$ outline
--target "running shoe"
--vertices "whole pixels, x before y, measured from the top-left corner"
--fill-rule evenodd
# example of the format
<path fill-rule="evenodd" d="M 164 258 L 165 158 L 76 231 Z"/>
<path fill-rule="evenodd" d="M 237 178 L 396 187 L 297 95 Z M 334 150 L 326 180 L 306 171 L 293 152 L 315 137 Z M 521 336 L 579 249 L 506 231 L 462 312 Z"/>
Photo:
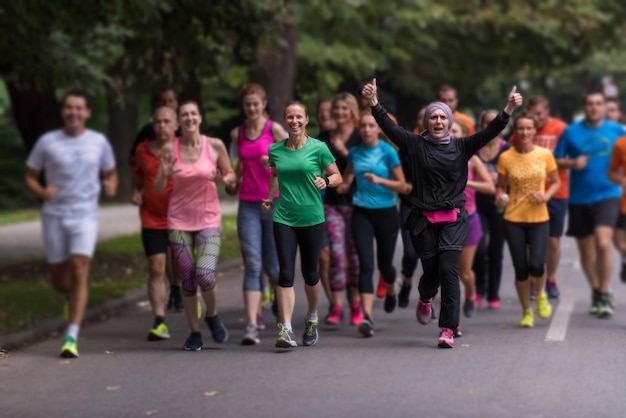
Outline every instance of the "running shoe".
<path fill-rule="evenodd" d="M 281 324 L 277 324 L 280 329 L 278 338 L 276 341 L 275 346 L 278 348 L 291 348 L 298 347 L 294 337 L 293 332 L 286 327 Z"/>
<path fill-rule="evenodd" d="M 391 295 L 387 294 L 386 294 L 384 302 L 384 311 L 387 313 L 392 313 L 395 309 L 397 302 L 397 297 L 395 293 Z"/>
<path fill-rule="evenodd" d="M 187 339 L 183 347 L 184 351 L 200 351 L 202 348 L 202 342 L 201 333 L 199 332 L 192 332 Z"/>
<path fill-rule="evenodd" d="M 600 295 L 598 291 L 594 290 L 592 292 L 591 299 L 591 303 L 588 311 L 589 313 L 590 314 L 594 315 L 598 314 L 599 309 Z"/>
<path fill-rule="evenodd" d="M 386 295 L 386 283 L 383 278 L 382 275 L 379 275 L 379 280 L 376 292 L 376 296 L 379 298 L 384 298 Z"/>
<path fill-rule="evenodd" d="M 266 323 L 265 325 L 264 319 L 262 314 L 257 314 L 256 319 L 256 328 L 260 330 L 264 330 L 266 327 Z"/>
<path fill-rule="evenodd" d="M 523 312 L 523 316 L 519 323 L 519 326 L 525 328 L 529 328 L 534 326 L 534 314 L 531 308 L 527 309 Z"/>
<path fill-rule="evenodd" d="M 255 345 L 260 343 L 260 341 L 257 328 L 254 324 L 251 324 L 247 325 L 245 333 L 241 343 L 243 345 Z"/>
<path fill-rule="evenodd" d="M 335 306 L 331 306 L 329 310 L 329 312 L 326 316 L 324 320 L 326 324 L 333 325 L 337 325 L 341 322 L 342 322 L 344 314 L 342 306 L 337 305 Z"/>
<path fill-rule="evenodd" d="M 545 289 L 546 289 L 547 296 L 552 299 L 557 299 L 560 295 L 560 293 L 557 286 L 555 278 L 551 278 L 546 281 Z"/>
<path fill-rule="evenodd" d="M 501 306 L 501 302 L 498 300 L 491 300 L 487 302 L 487 305 L 488 309 L 499 309 Z"/>
<path fill-rule="evenodd" d="M 416 311 L 417 321 L 421 324 L 426 325 L 431 322 L 432 298 L 426 302 L 422 301 L 420 296 L 417 307 Z"/>
<path fill-rule="evenodd" d="M 404 308 L 408 307 L 409 303 L 410 292 L 412 287 L 410 284 L 403 283 L 400 290 L 398 297 L 398 307 L 403 308 Z"/>
<path fill-rule="evenodd" d="M 441 348 L 453 348 L 454 346 L 454 332 L 452 329 L 448 328 L 442 328 L 440 334 L 438 341 L 438 347 Z"/>
<path fill-rule="evenodd" d="M 613 311 L 610 300 L 610 294 L 603 294 L 599 297 L 598 306 L 598 311 L 597 313 L 599 318 L 609 318 L 613 315 Z"/>
<path fill-rule="evenodd" d="M 358 332 L 364 336 L 365 337 L 372 337 L 374 334 L 374 330 L 373 321 L 371 318 L 365 317 L 361 323 L 358 327 Z"/>
<path fill-rule="evenodd" d="M 621 267 L 620 274 L 620 278 L 623 283 L 626 283 L 626 262 L 622 262 Z"/>
<path fill-rule="evenodd" d="M 312 320 L 308 319 L 308 317 L 305 317 L 305 331 L 303 335 L 303 346 L 313 346 L 317 343 L 318 339 L 318 326 L 319 322 L 318 319 Z"/>
<path fill-rule="evenodd" d="M 475 302 L 474 298 L 466 298 L 463 305 L 463 312 L 465 317 L 470 318 L 472 317 L 475 312 L 476 308 Z"/>
<path fill-rule="evenodd" d="M 158 341 L 170 339 L 169 329 L 168 328 L 165 323 L 161 323 L 156 327 L 151 329 L 148 334 L 147 339 L 150 341 Z"/>
<path fill-rule="evenodd" d="M 222 343 L 228 341 L 228 332 L 218 315 L 211 317 L 205 316 L 205 320 L 211 332 L 213 338 L 215 342 Z"/>
<path fill-rule="evenodd" d="M 542 293 L 536 296 L 536 301 L 535 299 L 537 310 L 538 316 L 542 319 L 547 319 L 551 316 L 552 310 L 551 304 L 549 302 L 546 293 Z"/>
<path fill-rule="evenodd" d="M 75 339 L 69 336 L 65 336 L 64 338 L 60 356 L 64 358 L 78 358 L 79 354 L 77 348 L 77 343 Z"/>
<path fill-rule="evenodd" d="M 460 325 L 456 327 L 454 331 L 454 336 L 455 338 L 459 338 L 463 336 L 462 330 Z"/>
<path fill-rule="evenodd" d="M 351 325 L 358 325 L 362 322 L 364 317 L 360 300 L 355 302 L 350 302 L 350 321 Z"/>

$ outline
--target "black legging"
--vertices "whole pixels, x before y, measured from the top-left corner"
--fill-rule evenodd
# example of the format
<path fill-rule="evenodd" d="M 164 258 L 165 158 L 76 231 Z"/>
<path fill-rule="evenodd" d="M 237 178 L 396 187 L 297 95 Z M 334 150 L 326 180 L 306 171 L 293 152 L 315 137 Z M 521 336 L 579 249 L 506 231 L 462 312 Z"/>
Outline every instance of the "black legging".
<path fill-rule="evenodd" d="M 401 273 L 403 277 L 408 278 L 412 277 L 417 267 L 419 259 L 413 245 L 410 231 L 403 226 L 412 210 L 411 204 L 401 199 L 400 210 L 400 216 L 401 234 L 403 245 L 403 255 L 401 263 Z"/>
<path fill-rule="evenodd" d="M 483 237 L 477 247 L 473 264 L 473 268 L 475 275 L 476 292 L 481 295 L 485 295 L 488 301 L 499 301 L 499 290 L 501 282 L 503 264 L 503 252 L 505 240 L 503 214 L 497 211 L 495 205 L 490 205 L 485 207 L 477 206 L 483 233 Z"/>
<path fill-rule="evenodd" d="M 279 275 L 278 285 L 282 287 L 293 287 L 295 272 L 295 262 L 298 246 L 300 247 L 301 265 L 301 270 L 306 284 L 310 286 L 316 285 L 319 281 L 318 264 L 325 231 L 324 223 L 307 227 L 292 227 L 280 223 L 274 222 L 274 234 L 280 270 Z"/>
<path fill-rule="evenodd" d="M 439 322 L 439 327 L 444 328 L 457 329 L 459 322 L 460 286 L 459 282 L 458 269 L 461 253 L 461 251 L 453 250 L 439 252 L 436 256 L 426 259 L 422 259 L 422 265 L 424 273 L 419 283 L 418 289 L 422 300 L 432 298 L 437 294 L 439 285 L 441 287 L 441 308 Z"/>
<path fill-rule="evenodd" d="M 374 239 L 376 239 L 376 259 L 379 271 L 387 284 L 394 284 L 396 277 L 396 271 L 393 265 L 393 261 L 399 228 L 399 214 L 396 207 L 380 209 L 370 209 L 354 206 L 351 220 L 353 241 L 359 258 L 359 280 L 358 285 L 360 293 L 374 294 L 373 278 L 374 268 Z"/>
<path fill-rule="evenodd" d="M 549 222 L 533 223 L 517 223 L 505 221 L 505 232 L 515 272 L 515 279 L 519 281 L 529 280 L 529 276 L 536 277 L 541 277 L 544 273 L 546 260 L 549 235 Z"/>

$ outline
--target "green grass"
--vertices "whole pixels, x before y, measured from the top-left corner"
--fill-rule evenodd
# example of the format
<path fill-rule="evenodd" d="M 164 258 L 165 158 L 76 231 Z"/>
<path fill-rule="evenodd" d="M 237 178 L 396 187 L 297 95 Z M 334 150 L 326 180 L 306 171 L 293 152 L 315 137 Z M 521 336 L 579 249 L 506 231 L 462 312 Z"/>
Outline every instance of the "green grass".
<path fill-rule="evenodd" d="M 40 218 L 40 209 L 23 209 L 25 210 L 20 210 L 0 211 L 0 225 L 5 225 L 36 220 Z"/>
<path fill-rule="evenodd" d="M 92 265 L 90 280 L 89 306 L 94 306 L 108 300 L 120 298 L 131 291 L 143 287 L 147 282 L 146 262 L 141 241 L 140 234 L 119 237 L 98 243 Z M 31 277 L 16 277 L 1 283 L 0 302 L 0 335 L 29 329 L 43 319 L 61 315 L 63 307 L 64 298 L 52 288 L 48 279 L 44 261 L 29 261 L 29 267 L 19 271 L 30 272 Z M 220 261 L 241 257 L 236 226 L 236 215 L 225 215 L 222 219 L 222 244 L 220 254 Z"/>

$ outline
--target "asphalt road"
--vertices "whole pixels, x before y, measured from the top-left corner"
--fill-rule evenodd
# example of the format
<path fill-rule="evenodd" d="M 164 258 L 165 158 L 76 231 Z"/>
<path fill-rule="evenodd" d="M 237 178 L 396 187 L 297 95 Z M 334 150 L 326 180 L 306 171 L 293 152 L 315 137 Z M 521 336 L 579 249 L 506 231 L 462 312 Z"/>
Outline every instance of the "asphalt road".
<path fill-rule="evenodd" d="M 563 296 L 555 304 L 552 320 L 537 320 L 533 329 L 520 329 L 517 325 L 522 313 L 512 284 L 513 270 L 507 255 L 501 293 L 503 302 L 501 310 L 480 309 L 472 319 L 461 318 L 464 333 L 452 350 L 437 349 L 438 324 L 420 325 L 415 320 L 416 291 L 411 294 L 411 307 L 385 314 L 380 300 L 375 301 L 375 337 L 365 340 L 347 323 L 337 327 L 321 325 L 319 345 L 280 351 L 273 346 L 278 332 L 271 311 L 264 312 L 268 328 L 261 332 L 261 345 L 240 346 L 244 325 L 241 290 L 242 274 L 240 266 L 220 273 L 218 281 L 220 315 L 231 333 L 228 343 L 219 345 L 211 341 L 209 331 L 203 326 L 204 348 L 201 352 L 186 352 L 181 349 L 188 332 L 182 313 L 172 313 L 166 318 L 172 332 L 171 340 L 157 343 L 144 340 L 152 319 L 145 299 L 114 317 L 83 327 L 79 341 L 80 359 L 71 360 L 59 359 L 60 336 L 11 352 L 0 360 L 0 417 L 138 417 L 143 416 L 284 417 L 626 417 L 626 397 L 622 386 L 625 366 L 626 320 L 621 303 L 626 297 L 626 287 L 615 278 L 613 289 L 618 305 L 613 319 L 603 320 L 588 315 L 589 290 L 579 266 L 574 241 L 565 238 L 562 264 L 558 277 Z M 306 301 L 299 277 L 294 325 L 297 336 L 302 335 Z M 324 315 L 327 305 L 324 300 L 320 313 Z"/>

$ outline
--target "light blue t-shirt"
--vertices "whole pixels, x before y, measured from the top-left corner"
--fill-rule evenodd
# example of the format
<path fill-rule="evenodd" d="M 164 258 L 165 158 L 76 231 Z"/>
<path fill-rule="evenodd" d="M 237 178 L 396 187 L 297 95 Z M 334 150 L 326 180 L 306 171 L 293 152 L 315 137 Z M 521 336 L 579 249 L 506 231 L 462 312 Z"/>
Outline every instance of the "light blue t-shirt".
<path fill-rule="evenodd" d="M 383 178 L 393 180 L 391 169 L 401 164 L 399 157 L 394 148 L 384 141 L 380 141 L 377 146 L 369 148 L 362 144 L 352 147 L 349 151 L 347 159 L 354 169 L 354 173 L 357 187 L 356 192 L 353 197 L 353 204 L 360 207 L 372 209 L 379 209 L 392 207 L 396 205 L 396 197 L 395 192 L 382 185 L 370 183 L 363 175 L 368 172 Z"/>
<path fill-rule="evenodd" d="M 620 198 L 622 189 L 608 179 L 607 174 L 614 144 L 618 138 L 626 134 L 625 128 L 616 122 L 606 121 L 599 127 L 589 127 L 584 120 L 572 124 L 565 129 L 554 151 L 555 158 L 560 159 L 567 157 L 573 159 L 583 156 L 587 156 L 588 160 L 585 168 L 581 170 L 570 170 L 569 191 L 569 204 L 590 204 L 612 198 Z"/>
<path fill-rule="evenodd" d="M 67 136 L 63 130 L 56 130 L 46 133 L 37 141 L 26 162 L 27 166 L 38 171 L 44 171 L 47 185 L 56 187 L 57 191 L 51 200 L 43 204 L 43 212 L 60 216 L 81 213 L 97 213 L 101 186 L 100 175 L 101 171 L 109 171 L 116 167 L 113 150 L 108 140 L 100 133 L 87 129 L 82 135 L 75 137 Z"/>

